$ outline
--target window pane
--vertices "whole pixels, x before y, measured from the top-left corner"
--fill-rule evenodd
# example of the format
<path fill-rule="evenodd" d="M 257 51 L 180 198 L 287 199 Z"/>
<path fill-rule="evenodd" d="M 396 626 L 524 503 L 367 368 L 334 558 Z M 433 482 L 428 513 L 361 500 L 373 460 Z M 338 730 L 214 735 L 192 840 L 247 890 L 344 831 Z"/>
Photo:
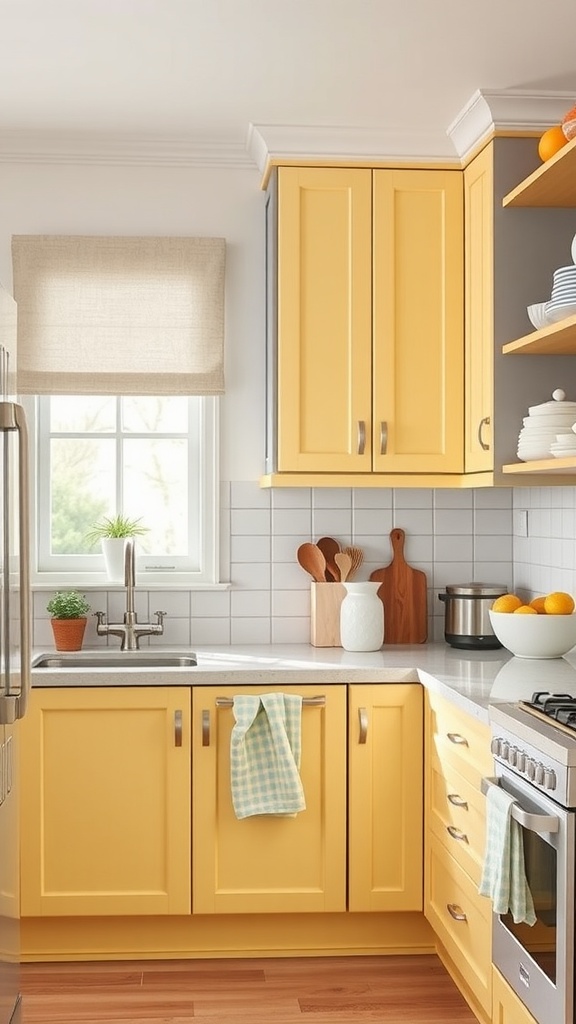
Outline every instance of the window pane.
<path fill-rule="evenodd" d="M 113 440 L 69 439 L 52 439 L 50 447 L 51 467 L 51 526 L 50 549 L 52 554 L 64 554 L 85 553 L 92 550 L 85 542 L 84 537 L 96 519 L 113 511 L 115 503 L 115 444 Z"/>
<path fill-rule="evenodd" d="M 188 399 L 183 397 L 124 397 L 122 401 L 122 429 L 127 432 L 138 433 L 186 433 L 188 429 Z"/>
<path fill-rule="evenodd" d="M 123 449 L 124 509 L 126 514 L 136 517 L 142 516 L 143 525 L 149 528 L 149 532 L 138 540 L 139 547 L 147 553 L 157 555 L 184 555 L 188 553 L 189 524 L 188 499 L 188 445 L 185 439 L 150 439 L 125 440 Z"/>
<path fill-rule="evenodd" d="M 116 415 L 116 397 L 102 396 L 58 396 L 52 398 L 50 404 L 50 429 L 54 432 L 68 432 L 75 433 L 79 432 L 96 433 L 111 432 L 115 431 Z"/>

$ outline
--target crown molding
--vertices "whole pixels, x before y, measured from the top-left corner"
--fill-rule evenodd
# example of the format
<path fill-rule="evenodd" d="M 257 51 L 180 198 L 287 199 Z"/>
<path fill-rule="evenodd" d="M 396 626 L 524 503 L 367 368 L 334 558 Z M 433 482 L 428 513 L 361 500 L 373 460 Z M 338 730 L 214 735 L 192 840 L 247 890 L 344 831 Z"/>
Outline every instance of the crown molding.
<path fill-rule="evenodd" d="M 0 163 L 18 163 L 167 166 L 180 167 L 254 169 L 254 164 L 245 146 L 197 139 L 183 135 L 131 135 L 84 132 L 33 132 L 13 130 L 0 130 Z"/>
<path fill-rule="evenodd" d="M 524 134 L 529 133 L 541 133 L 553 125 L 560 123 L 565 113 L 574 105 L 575 97 L 572 92 L 558 92 L 538 93 L 522 90 L 497 91 L 481 89 L 476 91 L 448 128 L 447 132 L 459 157 L 463 160 L 480 144 L 496 133 Z"/>
<path fill-rule="evenodd" d="M 270 163 L 290 162 L 332 158 L 338 161 L 382 160 L 391 159 L 402 161 L 424 159 L 431 162 L 455 161 L 456 155 L 452 142 L 447 136 L 419 131 L 393 130 L 375 127 L 369 128 L 338 126 L 279 125 L 251 123 L 248 130 L 247 149 L 257 167 L 264 173 Z"/>

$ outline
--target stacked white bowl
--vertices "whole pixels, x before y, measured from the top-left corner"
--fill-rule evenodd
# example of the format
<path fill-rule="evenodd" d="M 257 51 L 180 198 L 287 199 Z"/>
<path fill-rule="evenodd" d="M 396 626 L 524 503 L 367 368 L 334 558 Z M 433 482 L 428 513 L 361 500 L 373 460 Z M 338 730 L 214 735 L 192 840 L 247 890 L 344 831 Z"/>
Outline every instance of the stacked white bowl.
<path fill-rule="evenodd" d="M 550 300 L 545 307 L 545 315 L 550 324 L 576 314 L 576 265 L 572 265 L 559 268 L 553 273 L 553 286 Z"/>
<path fill-rule="evenodd" d="M 576 402 L 565 401 L 565 392 L 561 389 L 557 389 L 553 392 L 551 401 L 529 408 L 529 415 L 523 419 L 523 427 L 519 434 L 517 455 L 521 461 L 529 461 L 549 458 L 551 454 L 558 455 L 550 446 L 558 444 L 558 436 L 566 436 L 576 422 Z M 567 451 L 563 450 L 561 455 L 566 455 Z"/>

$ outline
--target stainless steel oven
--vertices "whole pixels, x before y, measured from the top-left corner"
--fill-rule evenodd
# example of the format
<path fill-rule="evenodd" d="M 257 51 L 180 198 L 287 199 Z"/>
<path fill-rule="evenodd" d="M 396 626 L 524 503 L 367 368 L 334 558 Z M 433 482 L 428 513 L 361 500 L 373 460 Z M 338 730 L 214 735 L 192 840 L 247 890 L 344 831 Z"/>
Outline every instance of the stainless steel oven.
<path fill-rule="evenodd" d="M 530 701 L 490 706 L 495 777 L 484 781 L 483 789 L 486 793 L 491 785 L 499 785 L 514 797 L 511 815 L 520 824 L 523 840 L 526 878 L 533 898 L 536 920 L 535 925 L 515 924 L 511 914 L 493 914 L 493 961 L 539 1024 L 575 1024 L 575 963 L 576 795 L 576 731 L 549 717 L 550 708 L 544 703 L 553 696 L 539 693 Z M 576 698 L 562 695 L 562 705 L 572 702 L 576 722 Z"/>

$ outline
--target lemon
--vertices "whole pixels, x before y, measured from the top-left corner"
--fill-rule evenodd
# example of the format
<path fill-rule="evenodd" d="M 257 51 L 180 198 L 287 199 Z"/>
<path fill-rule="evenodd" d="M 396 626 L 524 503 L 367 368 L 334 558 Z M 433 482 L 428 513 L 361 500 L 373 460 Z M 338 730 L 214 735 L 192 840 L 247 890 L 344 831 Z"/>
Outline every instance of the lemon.
<path fill-rule="evenodd" d="M 555 615 L 566 615 L 570 614 L 574 611 L 575 603 L 573 598 L 570 594 L 563 592 L 552 592 L 545 597 L 544 602 L 544 609 L 546 614 Z"/>
<path fill-rule="evenodd" d="M 514 594 L 506 594 L 497 598 L 492 605 L 492 611 L 496 612 L 509 613 L 513 612 L 522 605 L 521 599 Z"/>
<path fill-rule="evenodd" d="M 544 605 L 545 603 L 545 596 L 541 596 L 534 599 L 529 603 L 531 608 L 535 609 L 538 614 L 545 614 L 545 609 Z"/>
<path fill-rule="evenodd" d="M 521 605 L 514 610 L 513 614 L 523 614 L 538 615 L 537 611 L 529 605 Z"/>

